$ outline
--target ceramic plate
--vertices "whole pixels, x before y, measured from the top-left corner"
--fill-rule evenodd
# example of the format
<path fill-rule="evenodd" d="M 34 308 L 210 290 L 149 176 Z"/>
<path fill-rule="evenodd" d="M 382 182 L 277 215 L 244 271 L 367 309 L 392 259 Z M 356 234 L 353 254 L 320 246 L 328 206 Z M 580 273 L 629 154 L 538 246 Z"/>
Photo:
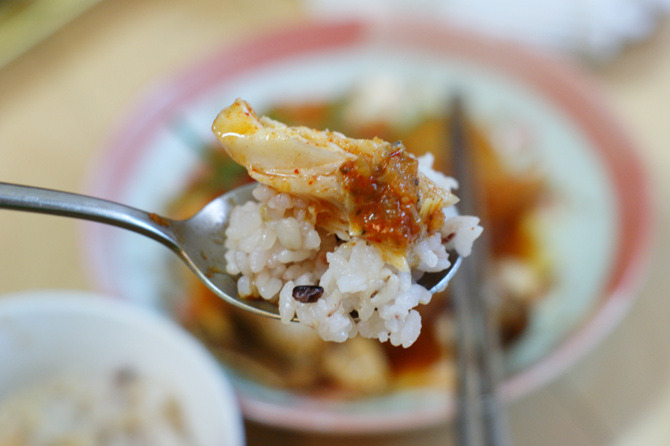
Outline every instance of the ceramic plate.
<path fill-rule="evenodd" d="M 502 390 L 507 399 L 520 398 L 566 370 L 610 331 L 631 304 L 649 244 L 651 217 L 648 183 L 634 150 L 622 128 L 601 103 L 592 84 L 566 65 L 512 45 L 424 23 L 366 23 L 351 22 L 307 24 L 213 54 L 203 63 L 149 91 L 119 128 L 101 159 L 93 169 L 91 193 L 159 213 L 182 188 L 200 161 L 196 150 L 201 141 L 213 141 L 210 126 L 219 110 L 241 96 L 259 110 L 281 101 L 335 97 L 365 79 L 387 73 L 439 94 L 459 90 L 466 98 L 474 120 L 486 126 L 520 126 L 532 133 L 534 154 L 552 189 L 558 192 L 561 208 L 543 223 L 542 240 L 555 266 L 555 283 L 536 309 L 525 336 L 505 356 L 509 373 Z M 349 403 L 328 403 L 261 386 L 238 376 L 235 381 L 245 415 L 254 420 L 302 429 L 360 431 L 426 426 L 447 419 L 452 409 L 447 397 L 420 390 Z M 159 308 L 166 281 L 167 250 L 154 242 L 126 232 L 97 225 L 87 227 L 86 256 L 100 287 L 139 303 Z"/>

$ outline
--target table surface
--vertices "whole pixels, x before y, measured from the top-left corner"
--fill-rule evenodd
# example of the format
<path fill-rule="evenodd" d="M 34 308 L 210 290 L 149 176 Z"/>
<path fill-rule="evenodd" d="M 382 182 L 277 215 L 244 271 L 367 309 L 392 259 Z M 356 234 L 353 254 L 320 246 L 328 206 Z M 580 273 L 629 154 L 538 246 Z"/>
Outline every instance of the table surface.
<path fill-rule="evenodd" d="M 88 168 L 109 136 L 110 129 L 141 93 L 154 82 L 202 58 L 214 48 L 234 44 L 254 34 L 308 20 L 298 0 L 200 0 L 186 3 L 174 0 L 102 1 L 0 70 L 0 180 L 72 191 L 83 191 Z M 513 437 L 517 445 L 670 445 L 670 324 L 666 323 L 670 308 L 666 290 L 670 290 L 670 230 L 667 205 L 670 201 L 670 152 L 667 147 L 670 137 L 670 24 L 664 24 L 650 39 L 625 51 L 618 59 L 604 66 L 584 67 L 600 86 L 603 96 L 637 142 L 654 182 L 659 213 L 657 235 L 651 270 L 638 302 L 615 332 L 591 354 L 562 377 L 541 390 L 507 408 Z M 79 226 L 73 220 L 5 211 L 0 222 L 0 294 L 38 288 L 93 289 L 80 255 Z M 415 433 L 359 438 L 307 435 L 247 423 L 248 444 L 449 444 L 450 426 Z"/>

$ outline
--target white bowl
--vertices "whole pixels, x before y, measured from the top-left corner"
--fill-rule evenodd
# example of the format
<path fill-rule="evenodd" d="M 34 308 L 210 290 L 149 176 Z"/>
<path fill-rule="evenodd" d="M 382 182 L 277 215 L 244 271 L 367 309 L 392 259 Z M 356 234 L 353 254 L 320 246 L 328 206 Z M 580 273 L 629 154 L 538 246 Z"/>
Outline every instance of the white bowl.
<path fill-rule="evenodd" d="M 220 368 L 201 346 L 180 328 L 157 316 L 120 301 L 106 298 L 100 295 L 69 291 L 36 291 L 19 293 L 0 298 L 0 401 L 15 391 L 35 385 L 51 377 L 63 375 L 99 374 L 126 367 L 138 372 L 140 376 L 161 384 L 179 402 L 184 420 L 197 444 L 204 446 L 238 446 L 244 444 L 243 425 L 235 394 Z"/>

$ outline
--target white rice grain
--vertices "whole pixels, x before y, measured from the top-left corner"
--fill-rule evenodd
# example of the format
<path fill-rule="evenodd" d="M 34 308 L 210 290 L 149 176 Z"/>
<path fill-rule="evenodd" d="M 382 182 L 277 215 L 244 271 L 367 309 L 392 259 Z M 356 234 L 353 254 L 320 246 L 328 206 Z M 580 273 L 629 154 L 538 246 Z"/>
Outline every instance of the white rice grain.
<path fill-rule="evenodd" d="M 277 302 L 281 320 L 287 324 L 296 315 L 301 324 L 314 328 L 323 339 L 339 343 L 358 335 L 406 347 L 415 341 L 421 331 L 421 318 L 415 307 L 430 302 L 432 293 L 414 281 L 424 272 L 441 271 L 449 266 L 448 255 L 441 239 L 450 238 L 449 246 L 454 248 L 462 255 L 467 255 L 473 240 L 482 232 L 475 217 L 448 217 L 441 231 L 427 236 L 413 244 L 408 253 L 408 258 L 414 259 L 413 271 L 399 271 L 384 260 L 376 248 L 363 239 L 355 237 L 345 242 L 336 243 L 333 235 L 324 236 L 315 227 L 314 217 L 307 210 L 306 202 L 261 185 L 252 192 L 257 201 L 233 208 L 229 226 L 226 230 L 226 271 L 238 275 L 238 290 L 241 295 L 258 295 L 264 299 Z M 315 303 L 303 303 L 293 298 L 293 288 L 299 285 L 317 285 L 323 288 L 323 294 Z M 454 183 L 443 179 L 443 184 L 453 187 Z"/>

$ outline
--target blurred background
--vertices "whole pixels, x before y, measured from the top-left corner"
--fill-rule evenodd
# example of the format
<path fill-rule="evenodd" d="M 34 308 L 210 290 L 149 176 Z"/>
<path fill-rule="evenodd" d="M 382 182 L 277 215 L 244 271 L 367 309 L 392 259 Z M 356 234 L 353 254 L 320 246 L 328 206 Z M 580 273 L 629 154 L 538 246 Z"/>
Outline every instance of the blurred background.
<path fill-rule="evenodd" d="M 143 95 L 214 53 L 263 35 L 319 20 L 329 19 L 374 21 L 390 19 L 429 20 L 527 46 L 586 73 L 596 91 L 633 140 L 652 185 L 655 210 L 653 248 L 633 307 L 614 331 L 588 355 L 554 381 L 506 407 L 515 445 L 670 445 L 670 302 L 667 291 L 670 287 L 670 232 L 668 206 L 670 199 L 670 151 L 666 148 L 670 138 L 670 0 L 516 0 L 503 3 L 485 0 L 422 1 L 376 0 L 365 2 L 342 0 L 201 0 L 193 1 L 115 0 L 0 0 L 0 181 L 25 184 L 85 193 L 91 181 L 91 166 L 99 161 L 120 120 Z M 97 288 L 82 255 L 82 226 L 72 220 L 0 211 L 0 294 L 43 288 L 86 290 Z M 449 426 L 390 435 L 370 434 L 362 438 L 347 435 L 303 433 L 246 421 L 247 444 L 352 444 L 443 444 L 452 431 Z"/>

